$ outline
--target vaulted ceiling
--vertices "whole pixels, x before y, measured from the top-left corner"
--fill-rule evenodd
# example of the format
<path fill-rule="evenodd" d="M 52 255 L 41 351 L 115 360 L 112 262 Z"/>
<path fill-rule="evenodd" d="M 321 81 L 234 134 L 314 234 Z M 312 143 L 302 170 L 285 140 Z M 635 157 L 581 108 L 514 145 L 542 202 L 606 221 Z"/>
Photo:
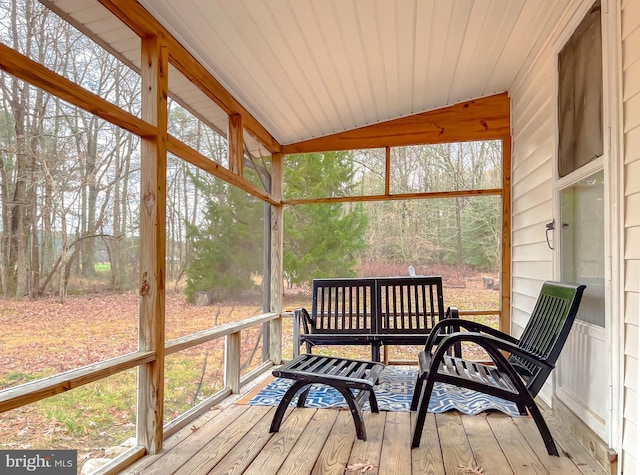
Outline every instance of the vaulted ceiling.
<path fill-rule="evenodd" d="M 140 0 L 142 5 L 255 117 L 280 144 L 286 145 L 415 114 L 510 90 L 518 75 L 527 74 L 531 62 L 549 39 L 556 23 L 577 0 Z M 41 0 L 81 23 L 134 64 L 139 64 L 139 51 L 127 41 L 131 34 L 107 25 L 107 10 L 93 0 Z M 221 110 L 205 110 L 200 114 L 222 124 L 227 120 Z M 169 86 L 175 93 L 186 80 L 174 74 Z M 202 95 L 187 96 L 183 100 L 203 109 Z"/>
<path fill-rule="evenodd" d="M 283 145 L 409 115 L 508 90 L 516 77 L 548 38 L 550 29 L 570 3 L 565 0 L 196 0 L 141 0 L 142 4 L 170 30 L 272 134 Z"/>

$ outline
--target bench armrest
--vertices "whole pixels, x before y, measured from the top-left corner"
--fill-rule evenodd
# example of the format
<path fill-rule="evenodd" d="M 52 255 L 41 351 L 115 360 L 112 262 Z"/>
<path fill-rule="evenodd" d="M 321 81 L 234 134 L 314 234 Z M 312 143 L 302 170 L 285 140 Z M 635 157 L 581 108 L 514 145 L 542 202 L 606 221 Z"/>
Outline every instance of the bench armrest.
<path fill-rule="evenodd" d="M 308 334 L 312 333 L 314 326 L 308 312 L 305 308 L 299 308 L 294 310 L 293 333 L 293 357 L 298 356 L 301 344 L 302 344 L 301 337 L 301 326 L 304 334 Z"/>

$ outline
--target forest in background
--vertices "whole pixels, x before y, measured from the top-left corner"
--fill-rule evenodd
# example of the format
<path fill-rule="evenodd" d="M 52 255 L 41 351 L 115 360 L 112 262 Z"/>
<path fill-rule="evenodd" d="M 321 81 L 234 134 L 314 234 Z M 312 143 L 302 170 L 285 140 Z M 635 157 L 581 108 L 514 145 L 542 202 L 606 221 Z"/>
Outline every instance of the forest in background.
<path fill-rule="evenodd" d="M 138 282 L 140 175 L 140 138 L 7 74 L 0 71 L 0 283 L 4 298 L 56 295 L 63 301 L 67 293 L 99 288 L 115 291 L 132 291 Z M 444 264 L 496 273 L 499 266 L 501 198 L 490 195 L 449 198 L 293 205 L 285 207 L 284 260 L 286 277 L 292 285 L 308 282 L 314 277 L 349 276 L 368 264 L 396 264 L 426 267 Z M 167 281 L 190 296 L 198 290 L 213 290 L 220 299 L 259 286 L 264 264 L 265 218 L 270 212 L 262 202 L 173 156 L 167 158 Z M 140 74 L 34 0 L 0 0 L 0 41 L 135 115 L 140 115 Z M 396 194 L 484 189 L 501 187 L 501 149 L 498 141 L 391 148 L 390 193 Z M 285 156 L 285 199 L 381 195 L 385 186 L 385 152 L 381 149 Z M 227 166 L 228 147 L 224 133 L 169 98 L 169 133 L 223 166 Z M 270 157 L 250 155 L 246 146 L 245 173 L 259 185 L 269 190 Z"/>
<path fill-rule="evenodd" d="M 0 337 L 0 390 L 137 350 L 138 346 L 137 289 L 139 273 L 140 151 L 140 138 L 0 70 L 0 289 L 0 321 L 7 330 Z M 498 195 L 469 195 L 450 198 L 286 205 L 284 213 L 284 268 L 291 287 L 285 290 L 285 311 L 309 303 L 308 283 L 313 277 L 406 274 L 409 264 L 419 273 L 443 274 L 447 299 L 464 309 L 498 308 L 498 292 L 481 287 L 480 272 L 498 276 L 501 208 Z M 167 281 L 166 320 L 167 340 L 261 313 L 267 205 L 170 154 L 167 158 Z M 121 442 L 135 433 L 135 371 L 131 370 L 8 412 L 0 419 L 0 447 L 84 447 L 85 457 L 102 455 L 104 446 Z M 134 67 L 119 60 L 34 0 L 0 0 L 0 41 L 134 115 L 140 116 L 141 79 Z M 391 148 L 389 193 L 402 194 L 501 188 L 501 151 L 499 141 Z M 285 156 L 284 193 L 287 200 L 385 194 L 385 150 L 373 149 Z M 170 421 L 222 387 L 222 339 L 166 358 L 165 418 Z M 223 166 L 229 166 L 226 133 L 188 111 L 176 98 L 169 98 L 169 134 Z M 244 172 L 257 186 L 270 189 L 270 157 L 253 154 L 254 147 L 247 145 Z M 253 328 L 242 335 L 242 372 L 260 363 L 262 328 Z M 202 309 L 187 303 L 181 294 L 212 289 L 220 302 Z M 283 350 L 288 357 L 292 350 L 290 320 L 285 323 Z M 253 301 L 239 300 L 249 292 Z"/>

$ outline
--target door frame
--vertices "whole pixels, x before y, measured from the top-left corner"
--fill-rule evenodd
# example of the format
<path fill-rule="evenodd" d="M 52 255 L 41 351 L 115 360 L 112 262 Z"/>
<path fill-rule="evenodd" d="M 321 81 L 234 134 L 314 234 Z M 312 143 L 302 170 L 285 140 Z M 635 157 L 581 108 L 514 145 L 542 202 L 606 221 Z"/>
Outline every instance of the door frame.
<path fill-rule="evenodd" d="M 606 368 L 607 379 L 606 384 L 608 389 L 603 388 L 597 408 L 580 399 L 580 388 L 575 392 L 563 389 L 560 384 L 562 374 L 571 379 L 571 373 L 579 373 L 585 370 L 584 366 L 574 369 L 565 367 L 567 359 L 561 356 L 557 364 L 558 370 L 554 376 L 554 394 L 583 422 L 604 441 L 609 445 L 611 438 L 613 387 L 613 376 L 611 343 L 612 337 L 611 287 L 610 270 L 610 241 L 612 234 L 610 230 L 610 217 L 605 154 L 555 182 L 554 204 L 556 228 L 554 248 L 558 251 L 555 255 L 554 272 L 556 280 L 562 280 L 562 227 L 564 221 L 561 208 L 561 193 L 568 188 L 593 175 L 602 172 L 604 176 L 603 199 L 604 256 L 602 256 L 604 264 L 604 305 L 605 315 L 603 327 L 577 319 L 574 323 L 567 347 L 573 338 L 600 342 L 593 345 L 597 348 L 604 346 L 604 351 L 598 354 L 598 363 L 601 355 L 607 359 L 602 369 Z M 579 346 L 572 349 L 582 351 L 587 347 Z M 592 389 L 603 385 L 589 385 Z M 604 379 L 598 379 L 601 384 Z"/>
<path fill-rule="evenodd" d="M 559 129 L 557 103 L 559 78 L 558 71 L 558 54 L 592 6 L 595 0 L 584 0 L 576 3 L 573 14 L 554 43 L 554 87 L 556 101 L 554 107 L 555 144 L 554 153 L 553 214 L 556 223 L 560 223 L 560 196 L 561 190 L 602 169 L 604 173 L 605 225 L 605 326 L 609 351 L 608 355 L 609 379 L 608 437 L 604 442 L 620 453 L 622 436 L 621 411 L 624 396 L 621 388 L 623 364 L 624 320 L 621 303 L 623 287 L 620 273 L 623 236 L 618 230 L 623 222 L 622 209 L 623 198 L 621 155 L 622 134 L 621 85 L 621 49 L 619 17 L 621 0 L 601 0 L 601 7 L 603 70 L 603 128 L 604 150 L 603 155 L 561 179 L 558 174 Z M 553 252 L 553 268 L 554 278 L 559 279 L 561 275 L 561 260 L 558 252 Z M 553 380 L 553 394 L 557 396 L 557 382 L 554 374 Z M 554 240 L 560 243 L 560 229 L 555 232 Z"/>

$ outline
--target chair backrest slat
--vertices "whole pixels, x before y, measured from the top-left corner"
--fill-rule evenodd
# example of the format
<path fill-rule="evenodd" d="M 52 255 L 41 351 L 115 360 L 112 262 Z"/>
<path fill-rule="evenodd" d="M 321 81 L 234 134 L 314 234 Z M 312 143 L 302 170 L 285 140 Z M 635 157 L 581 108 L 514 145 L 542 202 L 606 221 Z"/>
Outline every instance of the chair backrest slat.
<path fill-rule="evenodd" d="M 554 366 L 565 343 L 576 315 L 585 287 L 584 285 L 576 285 L 549 281 L 544 283 L 529 320 L 519 340 L 519 347 L 535 355 L 541 359 Z M 542 387 L 550 371 L 544 371 L 540 368 L 513 354 L 508 360 L 516 367 L 527 383 L 529 391 L 535 396 Z"/>

